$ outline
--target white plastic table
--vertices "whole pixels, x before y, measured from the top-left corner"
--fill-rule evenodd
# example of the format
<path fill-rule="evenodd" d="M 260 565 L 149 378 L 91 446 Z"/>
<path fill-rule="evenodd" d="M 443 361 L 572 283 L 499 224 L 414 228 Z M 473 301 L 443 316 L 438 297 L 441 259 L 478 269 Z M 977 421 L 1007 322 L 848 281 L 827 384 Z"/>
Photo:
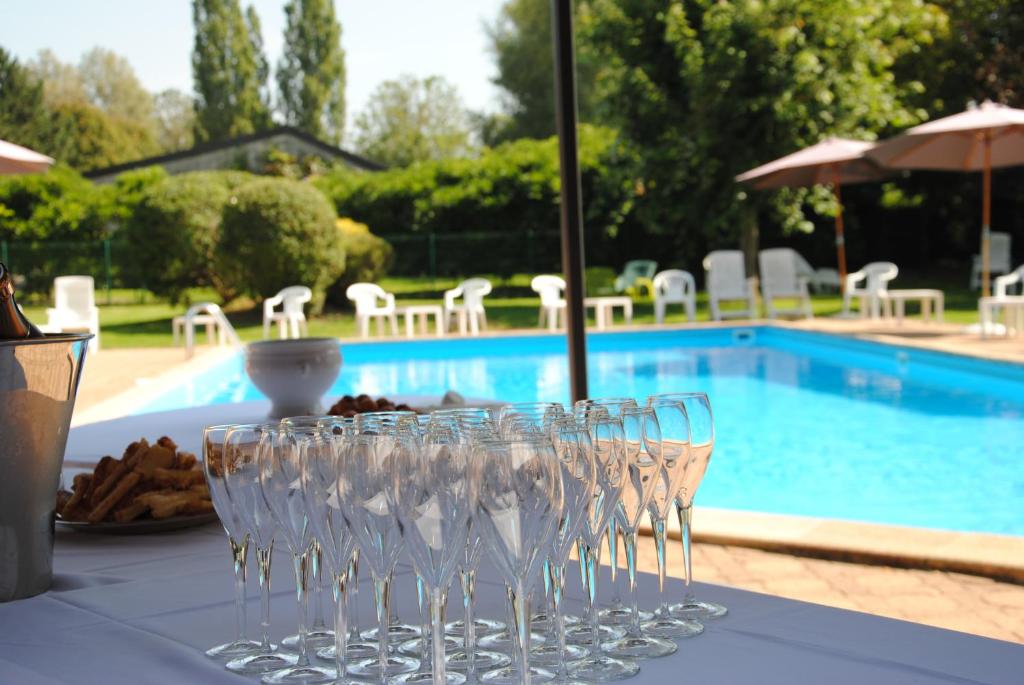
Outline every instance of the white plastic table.
<path fill-rule="evenodd" d="M 896 324 L 901 325 L 905 320 L 905 305 L 907 300 L 918 301 L 921 306 L 922 317 L 925 322 L 930 322 L 934 316 L 937 323 L 942 323 L 944 312 L 944 294 L 941 290 L 933 289 L 892 289 L 881 292 L 879 296 L 884 308 L 886 318 L 891 318 L 895 315 Z"/>
<path fill-rule="evenodd" d="M 399 308 L 395 312 L 404 316 L 406 336 L 412 338 L 415 334 L 415 327 L 417 316 L 419 319 L 421 335 L 426 335 L 429 316 L 434 317 L 437 338 L 444 336 L 444 312 L 442 306 L 426 304 L 423 305 L 412 305 Z"/>
<path fill-rule="evenodd" d="M 584 306 L 595 309 L 595 321 L 597 330 L 605 330 L 611 326 L 614 320 L 614 308 L 618 307 L 622 309 L 626 325 L 632 324 L 633 310 L 633 303 L 631 298 L 627 296 L 602 296 L 600 297 L 588 297 L 584 299 Z"/>
<path fill-rule="evenodd" d="M 1008 335 L 1012 334 L 1017 335 L 1024 329 L 1024 296 L 1013 295 L 983 297 L 979 299 L 979 315 L 981 336 L 985 338 L 994 330 L 998 313 L 1002 310 L 1005 321 L 1004 331 Z"/>
<path fill-rule="evenodd" d="M 60 683 L 120 685 L 236 684 L 257 681 L 232 674 L 202 654 L 203 649 L 233 637 L 234 619 L 230 556 L 223 531 L 215 524 L 195 529 L 147 536 L 100 536 L 58 531 L 55 549 L 55 582 L 48 594 L 0 605 L 0 683 L 14 685 L 54 685 Z M 642 662 L 640 674 L 629 682 L 637 685 L 745 683 L 778 684 L 882 685 L 911 683 L 1016 685 L 1024 672 L 1024 646 L 858 613 L 717 586 L 698 584 L 697 594 L 729 606 L 729 616 L 707 624 L 705 635 L 683 642 L 674 656 Z M 265 401 L 148 414 L 72 428 L 67 458 L 92 459 L 106 453 L 119 453 L 126 440 L 170 434 L 184 449 L 198 449 L 202 424 L 259 420 L 270 407 Z M 280 545 L 273 565 L 272 636 L 275 641 L 294 631 L 296 618 L 288 559 Z M 485 563 L 478 586 L 478 615 L 505 620 L 505 594 L 494 570 Z M 393 586 L 401 617 L 410 623 L 417 620 L 414 579 L 403 559 Z M 579 613 L 583 605 L 574 563 L 568 577 L 566 602 L 569 612 Z M 657 579 L 645 574 L 640 577 L 641 605 L 652 608 L 657 600 Z M 370 626 L 372 594 L 364 576 L 359 591 L 361 625 Z M 253 572 L 247 605 L 250 636 L 256 633 L 259 606 Z M 457 583 L 449 603 L 450 619 L 459 616 Z M 681 592 L 681 582 L 670 579 L 668 589 L 676 598 Z M 604 574 L 602 596 L 608 598 L 608 574 Z"/>

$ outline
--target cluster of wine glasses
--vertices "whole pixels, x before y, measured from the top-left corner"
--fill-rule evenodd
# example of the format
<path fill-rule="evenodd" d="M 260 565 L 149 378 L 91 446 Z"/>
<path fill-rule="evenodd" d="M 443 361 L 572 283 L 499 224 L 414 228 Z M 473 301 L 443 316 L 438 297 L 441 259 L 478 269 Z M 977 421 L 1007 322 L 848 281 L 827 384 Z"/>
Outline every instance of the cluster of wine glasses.
<path fill-rule="evenodd" d="M 203 456 L 212 499 L 230 540 L 236 581 L 237 639 L 206 651 L 233 672 L 260 675 L 264 683 L 461 683 L 609 682 L 637 675 L 641 660 L 675 653 L 678 639 L 701 635 L 704 620 L 724 615 L 725 607 L 694 598 L 690 587 L 689 511 L 713 450 L 714 432 L 710 403 L 702 392 L 650 396 L 643 405 L 629 398 L 582 400 L 568 410 L 558 403 L 519 403 L 496 409 L 454 408 L 423 415 L 395 410 L 347 417 L 292 417 L 278 423 L 213 426 L 204 429 Z M 270 570 L 274 544 L 285 546 L 292 557 L 298 613 L 298 633 L 276 645 L 270 639 Z M 649 612 L 639 606 L 637 590 L 637 540 L 645 513 L 652 519 L 662 601 Z M 601 551 L 606 534 L 613 554 L 623 538 L 630 599 L 602 609 L 598 602 Z M 507 622 L 475 615 L 476 574 L 485 553 L 505 584 L 508 602 Z M 675 506 L 682 531 L 686 594 L 673 606 L 666 597 L 666 519 Z M 406 625 L 393 612 L 390 589 L 401 554 L 412 560 L 422 625 Z M 245 577 L 248 546 L 255 547 L 261 598 L 260 640 L 245 637 Z M 567 562 L 576 549 L 585 598 L 583 617 L 567 616 L 562 602 Z M 359 566 L 371 574 L 377 626 L 362 631 L 356 609 Z M 446 624 L 448 590 L 458 574 L 463 596 L 463 619 Z M 333 630 L 325 619 L 323 597 L 329 586 L 333 601 Z"/>

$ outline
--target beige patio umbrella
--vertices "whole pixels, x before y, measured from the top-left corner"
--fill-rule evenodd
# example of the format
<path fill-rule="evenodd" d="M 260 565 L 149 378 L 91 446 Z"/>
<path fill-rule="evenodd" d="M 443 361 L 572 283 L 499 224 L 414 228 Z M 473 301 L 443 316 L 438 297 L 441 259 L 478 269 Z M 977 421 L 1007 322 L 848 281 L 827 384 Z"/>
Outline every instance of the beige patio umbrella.
<path fill-rule="evenodd" d="M 12 174 L 33 173 L 46 171 L 54 162 L 52 158 L 29 149 L 0 139 L 0 174 Z"/>
<path fill-rule="evenodd" d="M 981 240 L 982 282 L 982 296 L 988 296 L 990 291 L 989 253 L 992 169 L 1024 164 L 1024 111 L 991 102 L 985 102 L 964 112 L 919 125 L 892 139 L 880 143 L 868 152 L 868 156 L 884 166 L 896 169 L 924 169 L 962 171 L 981 171 L 983 179 L 982 233 Z"/>
<path fill-rule="evenodd" d="M 737 181 L 759 189 L 769 189 L 787 187 L 805 187 L 822 184 L 832 186 L 838 207 L 835 223 L 837 259 L 841 288 L 845 288 L 845 277 L 847 272 L 841 190 L 842 185 L 872 181 L 884 177 L 887 172 L 865 157 L 865 153 L 874 147 L 874 143 L 834 137 L 830 137 L 818 143 L 748 171 L 736 177 Z"/>

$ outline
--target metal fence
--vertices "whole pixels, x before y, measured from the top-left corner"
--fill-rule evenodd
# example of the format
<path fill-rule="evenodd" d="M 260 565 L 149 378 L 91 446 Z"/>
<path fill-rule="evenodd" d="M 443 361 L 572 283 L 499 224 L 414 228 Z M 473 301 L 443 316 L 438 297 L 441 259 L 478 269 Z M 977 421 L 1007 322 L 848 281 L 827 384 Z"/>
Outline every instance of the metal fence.
<path fill-rule="evenodd" d="M 7 264 L 18 280 L 17 288 L 28 296 L 49 294 L 54 277 L 62 275 L 90 275 L 95 279 L 97 290 L 104 292 L 108 305 L 111 301 L 113 288 L 129 288 L 138 286 L 123 281 L 121 265 L 128 257 L 128 251 L 119 243 L 108 239 L 99 241 L 0 241 L 0 260 Z"/>

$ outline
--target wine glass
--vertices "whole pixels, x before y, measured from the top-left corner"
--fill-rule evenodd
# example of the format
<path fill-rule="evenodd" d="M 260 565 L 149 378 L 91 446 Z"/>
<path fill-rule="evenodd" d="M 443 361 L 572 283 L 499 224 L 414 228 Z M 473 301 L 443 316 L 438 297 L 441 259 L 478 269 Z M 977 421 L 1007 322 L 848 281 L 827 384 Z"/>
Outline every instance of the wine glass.
<path fill-rule="evenodd" d="M 320 423 L 306 438 L 298 443 L 300 462 L 300 488 L 314 540 L 325 555 L 333 580 L 335 619 L 335 630 L 331 632 L 334 644 L 328 655 L 334 659 L 338 685 L 346 683 L 347 665 L 350 654 L 347 643 L 348 638 L 346 597 L 350 562 L 355 546 L 355 539 L 340 512 L 338 482 L 345 475 L 339 471 L 337 442 L 344 438 L 333 433 L 331 419 Z"/>
<path fill-rule="evenodd" d="M 401 525 L 406 548 L 409 552 L 426 594 L 430 618 L 430 673 L 418 672 L 398 676 L 396 683 L 425 683 L 461 685 L 467 679 L 462 674 L 446 671 L 444 611 L 449 587 L 468 539 L 470 504 L 468 448 L 451 431 L 435 430 L 427 433 L 422 439 L 408 438 L 400 441 L 392 472 L 391 491 L 392 502 Z"/>
<path fill-rule="evenodd" d="M 564 569 L 572 549 L 581 532 L 593 502 L 593 493 L 596 486 L 596 467 L 591 455 L 592 445 L 589 432 L 570 415 L 554 421 L 552 436 L 561 469 L 564 495 L 564 503 L 549 553 L 548 564 L 551 574 L 554 617 L 552 630 L 555 638 L 554 645 L 544 645 L 534 649 L 531 655 L 537 662 L 548 662 L 557 667 L 554 682 L 564 685 L 577 683 L 568 673 L 567 662 L 580 659 L 590 654 L 586 648 L 576 645 L 566 645 L 565 620 L 562 604 L 562 594 L 564 586 Z"/>
<path fill-rule="evenodd" d="M 478 446 L 479 454 L 471 463 L 471 485 L 474 496 L 473 517 L 498 569 L 506 582 L 514 619 L 514 634 L 516 638 L 516 668 L 507 667 L 488 672 L 481 679 L 489 683 L 519 683 L 529 685 L 534 675 L 546 680 L 554 676 L 549 671 L 530 666 L 529 589 L 539 570 L 544 554 L 553 539 L 563 503 L 563 491 L 560 465 L 550 440 L 486 441 Z"/>
<path fill-rule="evenodd" d="M 203 461 L 206 480 L 213 504 L 227 536 L 231 550 L 234 576 L 235 596 L 236 639 L 206 650 L 206 655 L 213 658 L 232 659 L 260 652 L 262 644 L 246 637 L 247 622 L 245 589 L 246 565 L 249 541 L 248 533 L 228 494 L 224 480 L 223 459 L 224 440 L 232 425 L 205 426 L 203 433 Z"/>
<path fill-rule="evenodd" d="M 589 631 L 574 630 L 570 633 L 591 648 L 589 656 L 570 664 L 570 672 L 572 676 L 585 681 L 606 682 L 631 677 L 639 671 L 639 665 L 633 660 L 613 657 L 602 652 L 602 634 L 614 640 L 623 637 L 623 632 L 599 623 L 598 598 L 601 543 L 609 520 L 618 506 L 628 474 L 622 418 L 612 416 L 602 406 L 577 409 L 577 414 L 589 431 L 592 443 L 591 456 L 595 463 L 596 485 L 588 517 L 584 522 L 582 532 L 587 580 L 587 614 Z"/>
<path fill-rule="evenodd" d="M 709 399 L 704 392 L 655 395 L 647 401 L 674 400 L 682 403 L 689 419 L 691 440 L 690 457 L 682 483 L 675 502 L 680 525 L 684 560 L 684 574 L 685 592 L 683 601 L 671 607 L 672 614 L 677 617 L 703 620 L 721 617 L 727 613 L 727 608 L 720 604 L 695 598 L 691 585 L 692 579 L 691 530 L 693 499 L 707 469 L 714 446 L 714 422 Z"/>
<path fill-rule="evenodd" d="M 664 461 L 662 450 L 662 438 L 656 415 L 651 408 L 627 407 L 621 412 L 628 474 L 618 510 L 625 545 L 630 595 L 631 619 L 626 635 L 619 639 L 603 646 L 605 652 L 617 657 L 640 658 L 661 657 L 674 653 L 677 649 L 676 644 L 668 640 L 643 634 L 638 604 L 636 565 L 637 531 L 660 477 Z"/>
<path fill-rule="evenodd" d="M 317 436 L 284 426 L 268 427 L 262 430 L 259 452 L 259 474 L 261 491 L 292 556 L 298 617 L 298 660 L 294 666 L 263 675 L 262 681 L 268 685 L 278 685 L 284 683 L 323 683 L 333 681 L 336 675 L 330 670 L 310 663 L 306 640 L 308 616 L 308 590 L 311 540 L 312 536 L 300 487 L 301 481 L 300 448 L 322 449 L 322 441 L 306 445 Z"/>
<path fill-rule="evenodd" d="M 660 604 L 652 619 L 642 624 L 645 634 L 666 638 L 680 638 L 691 637 L 701 634 L 705 627 L 697 620 L 673 617 L 664 593 L 666 572 L 666 522 L 683 480 L 690 457 L 690 426 L 686 411 L 681 402 L 666 399 L 652 401 L 649 405 L 657 417 L 662 436 L 662 451 L 664 458 L 661 476 L 648 505 L 648 512 L 651 519 L 658 563 Z"/>
<path fill-rule="evenodd" d="M 261 649 L 257 653 L 233 659 L 226 664 L 226 669 L 243 674 L 260 674 L 283 669 L 296 664 L 297 655 L 279 651 L 270 641 L 270 574 L 274 538 L 277 527 L 262 495 L 259 479 L 259 449 L 263 425 L 235 425 L 227 431 L 224 439 L 222 465 L 224 483 L 233 506 L 256 548 L 261 596 Z"/>
<path fill-rule="evenodd" d="M 416 670 L 420 663 L 412 658 L 390 653 L 390 586 L 392 574 L 403 544 L 401 528 L 389 493 L 400 445 L 398 435 L 362 433 L 342 439 L 339 452 L 339 462 L 343 478 L 339 478 L 338 498 L 342 515 L 360 546 L 362 562 L 369 566 L 373 578 L 378 624 L 376 635 L 378 646 L 377 658 L 360 660 L 350 666 L 350 672 L 357 677 L 376 680 L 382 685 L 387 685 L 391 677 Z"/>

